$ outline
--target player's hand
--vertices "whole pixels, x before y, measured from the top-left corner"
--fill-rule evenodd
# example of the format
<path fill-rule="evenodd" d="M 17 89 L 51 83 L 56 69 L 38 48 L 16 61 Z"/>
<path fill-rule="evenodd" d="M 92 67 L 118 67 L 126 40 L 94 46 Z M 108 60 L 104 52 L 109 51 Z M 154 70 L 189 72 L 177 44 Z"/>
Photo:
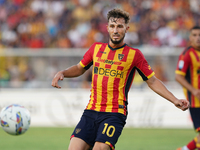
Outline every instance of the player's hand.
<path fill-rule="evenodd" d="M 65 79 L 64 78 L 64 76 L 62 72 L 61 71 L 57 73 L 54 77 L 52 81 L 52 85 L 51 83 L 52 86 L 57 88 L 61 88 L 62 87 L 58 85 L 58 81 L 61 80 Z"/>
<path fill-rule="evenodd" d="M 174 103 L 175 106 L 184 111 L 188 109 L 190 104 L 188 103 L 190 102 L 184 99 L 179 99 L 181 100 L 176 101 L 176 103 Z"/>

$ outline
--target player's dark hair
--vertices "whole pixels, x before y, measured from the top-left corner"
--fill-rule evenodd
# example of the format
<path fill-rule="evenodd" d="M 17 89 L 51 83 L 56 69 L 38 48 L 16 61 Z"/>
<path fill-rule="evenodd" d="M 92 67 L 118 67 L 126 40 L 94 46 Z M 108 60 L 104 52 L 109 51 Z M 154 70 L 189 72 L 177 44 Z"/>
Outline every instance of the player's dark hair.
<path fill-rule="evenodd" d="M 124 18 L 125 19 L 125 23 L 128 24 L 130 19 L 129 13 L 121 9 L 117 8 L 110 10 L 107 15 L 107 21 L 108 19 L 108 22 L 111 17 L 116 18 Z"/>
<path fill-rule="evenodd" d="M 193 26 L 195 27 L 191 28 L 190 32 L 191 31 L 195 29 L 200 29 L 200 26 Z"/>

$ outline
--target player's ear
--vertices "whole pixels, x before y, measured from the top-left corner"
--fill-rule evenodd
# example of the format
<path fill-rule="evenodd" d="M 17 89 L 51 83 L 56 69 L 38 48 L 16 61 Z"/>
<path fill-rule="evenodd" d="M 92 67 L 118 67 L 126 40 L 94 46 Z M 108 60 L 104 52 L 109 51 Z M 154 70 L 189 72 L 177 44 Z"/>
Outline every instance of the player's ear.
<path fill-rule="evenodd" d="M 107 31 L 109 31 L 108 28 L 108 24 L 106 25 Z"/>
<path fill-rule="evenodd" d="M 130 27 L 127 25 L 126 28 L 126 34 L 127 32 L 128 31 Z"/>

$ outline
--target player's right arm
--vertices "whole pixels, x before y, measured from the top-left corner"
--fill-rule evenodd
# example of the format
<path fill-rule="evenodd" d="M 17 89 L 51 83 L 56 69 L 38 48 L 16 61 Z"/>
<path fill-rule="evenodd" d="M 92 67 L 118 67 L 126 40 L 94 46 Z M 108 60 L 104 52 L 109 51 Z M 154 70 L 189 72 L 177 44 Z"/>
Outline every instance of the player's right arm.
<path fill-rule="evenodd" d="M 74 65 L 64 70 L 58 72 L 55 76 L 52 81 L 52 86 L 58 88 L 62 88 L 58 85 L 58 81 L 60 80 L 63 80 L 65 78 L 70 78 L 77 77 L 83 74 L 86 70 L 90 68 L 90 67 L 93 63 L 92 64 L 93 60 L 93 52 L 96 45 L 96 43 L 94 43 L 84 55 L 82 60 L 76 65 Z"/>
<path fill-rule="evenodd" d="M 67 78 L 77 77 L 81 75 L 86 71 L 80 64 L 80 63 L 76 65 L 74 65 L 64 70 L 58 72 L 54 77 L 52 81 L 52 86 L 57 88 L 61 88 L 58 84 L 59 79 L 60 80 L 64 80 L 62 79 Z"/>

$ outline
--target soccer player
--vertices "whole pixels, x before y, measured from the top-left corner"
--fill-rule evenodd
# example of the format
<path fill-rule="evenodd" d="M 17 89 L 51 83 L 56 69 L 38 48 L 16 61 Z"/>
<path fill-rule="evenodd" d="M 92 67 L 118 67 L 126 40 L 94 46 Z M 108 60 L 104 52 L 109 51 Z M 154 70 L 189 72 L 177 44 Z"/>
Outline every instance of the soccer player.
<path fill-rule="evenodd" d="M 182 99 L 178 99 L 165 87 L 163 83 L 154 76 L 154 73 L 140 50 L 131 47 L 124 43 L 124 37 L 129 28 L 128 24 L 130 18 L 128 13 L 118 8 L 117 9 L 113 9 L 108 12 L 107 17 L 108 21 L 107 30 L 109 34 L 109 43 L 94 43 L 85 54 L 79 63 L 57 73 L 52 81 L 52 86 L 58 88 L 62 88 L 58 85 L 58 81 L 64 79 L 64 77 L 68 78 L 80 76 L 93 64 L 91 89 L 91 93 L 89 102 L 84 111 L 80 121 L 75 128 L 72 134 L 68 150 L 87 150 L 93 147 L 93 150 L 115 150 L 115 145 L 121 133 L 126 122 L 127 115 L 128 93 L 134 77 L 135 71 L 137 70 L 143 79 L 151 89 L 175 105 L 175 106 L 184 111 L 189 107 L 189 101 Z"/>
<path fill-rule="evenodd" d="M 187 48 L 180 54 L 177 66 L 175 73 L 176 75 L 176 79 L 180 84 L 183 87 L 184 93 L 187 99 L 190 103 L 190 107 L 189 108 L 194 127 L 198 135 L 191 141 L 185 146 L 181 148 L 176 149 L 179 150 L 192 150 L 196 149 L 200 150 L 200 27 L 196 26 L 191 29 L 189 38 L 190 42 L 190 46 Z"/>

